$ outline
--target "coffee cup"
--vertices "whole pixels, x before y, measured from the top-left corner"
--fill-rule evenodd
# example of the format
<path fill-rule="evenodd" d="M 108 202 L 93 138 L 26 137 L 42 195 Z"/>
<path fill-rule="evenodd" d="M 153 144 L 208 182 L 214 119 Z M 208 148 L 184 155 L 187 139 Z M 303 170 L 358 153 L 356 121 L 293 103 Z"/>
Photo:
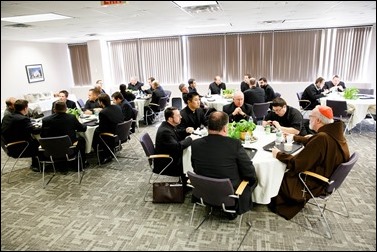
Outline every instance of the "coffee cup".
<path fill-rule="evenodd" d="M 286 137 L 286 142 L 288 143 L 292 143 L 293 141 L 293 136 L 295 135 L 291 134 L 287 134 Z"/>
<path fill-rule="evenodd" d="M 287 151 L 292 151 L 293 147 L 293 143 L 284 143 L 284 150 Z"/>

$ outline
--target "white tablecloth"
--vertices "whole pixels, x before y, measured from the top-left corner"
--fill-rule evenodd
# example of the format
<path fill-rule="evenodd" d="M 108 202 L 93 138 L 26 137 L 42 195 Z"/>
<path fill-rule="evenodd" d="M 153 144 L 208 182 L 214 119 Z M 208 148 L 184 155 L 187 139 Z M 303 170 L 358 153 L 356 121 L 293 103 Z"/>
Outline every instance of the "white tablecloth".
<path fill-rule="evenodd" d="M 327 99 L 336 100 L 344 100 L 347 102 L 347 106 L 352 110 L 353 108 L 353 115 L 349 125 L 351 130 L 353 128 L 363 120 L 368 113 L 368 109 L 371 113 L 375 113 L 376 107 L 376 100 L 374 96 L 373 99 L 360 99 L 350 100 L 346 99 L 342 96 L 335 93 L 331 93 L 327 97 L 323 97 L 320 99 L 321 105 L 326 105 L 326 101 Z"/>
<path fill-rule="evenodd" d="M 229 104 L 234 100 L 232 99 L 225 99 L 223 98 L 219 95 L 211 95 L 213 96 L 209 98 L 203 97 L 202 96 L 201 101 L 210 108 L 214 108 L 218 111 L 222 111 L 224 105 Z"/>
<path fill-rule="evenodd" d="M 258 184 L 252 194 L 252 198 L 254 202 L 261 204 L 266 204 L 270 203 L 271 198 L 277 195 L 283 178 L 286 167 L 286 165 L 275 158 L 273 158 L 272 153 L 267 151 L 263 151 L 263 146 L 275 140 L 275 133 L 267 134 L 263 131 L 263 127 L 258 125 L 256 129 L 253 134 L 259 139 L 250 145 L 252 148 L 256 148 L 258 150 L 252 161 L 255 168 L 258 180 Z M 183 152 L 183 164 L 184 172 L 193 171 L 191 164 L 191 147 L 187 147 Z"/>
<path fill-rule="evenodd" d="M 94 132 L 98 125 L 94 126 L 87 126 L 87 130 L 84 132 L 77 132 L 77 134 L 83 137 L 85 137 L 84 138 L 86 142 L 86 147 L 85 151 L 86 153 L 90 153 L 92 150 L 92 145 Z M 84 120 L 80 118 L 80 122 L 85 122 L 85 120 L 88 120 L 94 119 L 98 118 L 94 115 L 92 115 L 90 116 Z"/>
<path fill-rule="evenodd" d="M 142 98 L 138 98 L 134 100 L 135 106 L 135 107 L 138 111 L 138 114 L 137 121 L 142 120 L 144 116 L 144 106 L 148 106 L 149 102 L 150 102 L 151 98 L 147 99 Z"/>

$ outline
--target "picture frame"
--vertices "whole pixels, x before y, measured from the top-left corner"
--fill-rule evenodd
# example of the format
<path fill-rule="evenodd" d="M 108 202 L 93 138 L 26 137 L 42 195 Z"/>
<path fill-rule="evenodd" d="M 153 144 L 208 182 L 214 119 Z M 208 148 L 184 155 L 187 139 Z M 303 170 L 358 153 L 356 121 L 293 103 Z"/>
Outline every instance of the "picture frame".
<path fill-rule="evenodd" d="M 42 64 L 36 64 L 32 65 L 27 65 L 25 66 L 27 74 L 28 82 L 31 83 L 40 82 L 45 80 L 44 76 L 43 67 L 42 69 Z"/>

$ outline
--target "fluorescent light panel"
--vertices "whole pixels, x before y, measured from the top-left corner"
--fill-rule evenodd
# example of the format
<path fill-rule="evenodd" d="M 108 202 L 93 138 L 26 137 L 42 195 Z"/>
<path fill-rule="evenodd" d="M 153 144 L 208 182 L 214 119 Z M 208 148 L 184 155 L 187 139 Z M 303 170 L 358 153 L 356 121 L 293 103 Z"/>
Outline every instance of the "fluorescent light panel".
<path fill-rule="evenodd" d="M 4 21 L 18 23 L 27 23 L 34 22 L 49 21 L 53 20 L 66 19 L 71 18 L 71 17 L 60 15 L 52 13 L 47 13 L 49 14 L 28 15 L 24 16 L 19 16 L 11 17 L 1 18 L 1 21 Z"/>
<path fill-rule="evenodd" d="M 216 5 L 218 4 L 217 1 L 173 1 L 173 3 L 174 3 L 180 7 L 183 8 L 187 7 L 200 6 L 212 5 Z"/>

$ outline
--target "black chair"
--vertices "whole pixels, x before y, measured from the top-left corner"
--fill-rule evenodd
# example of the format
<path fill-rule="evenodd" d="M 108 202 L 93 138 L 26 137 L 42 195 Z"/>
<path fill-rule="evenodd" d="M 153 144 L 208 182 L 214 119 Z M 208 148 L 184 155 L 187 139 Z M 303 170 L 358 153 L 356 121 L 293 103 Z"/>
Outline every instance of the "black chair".
<path fill-rule="evenodd" d="M 103 132 L 99 134 L 99 137 L 101 141 L 97 145 L 97 154 L 98 164 L 101 165 L 100 160 L 100 152 L 102 151 L 106 152 L 108 151 L 115 159 L 121 168 L 121 164 L 120 164 L 116 154 L 122 150 L 123 149 L 122 144 L 126 143 L 129 139 L 131 126 L 132 122 L 132 119 L 117 124 L 115 134 L 107 132 Z M 133 159 L 135 158 L 128 157 L 127 158 Z M 130 145 L 131 149 L 133 149 L 134 148 Z M 136 152 L 133 150 L 135 154 L 136 157 Z"/>
<path fill-rule="evenodd" d="M 344 129 L 344 133 L 348 132 L 349 134 L 350 132 L 350 125 L 353 115 L 353 113 L 348 110 L 347 102 L 343 100 L 331 100 L 327 99 L 326 102 L 326 104 L 327 106 L 332 108 L 334 120 L 340 120 L 344 122 L 346 126 Z"/>
<path fill-rule="evenodd" d="M 302 114 L 304 115 L 308 109 L 306 109 L 310 106 L 311 102 L 312 101 L 307 100 L 303 100 L 302 97 L 303 92 L 297 92 L 296 95 L 298 99 L 301 113 Z"/>
<path fill-rule="evenodd" d="M 41 148 L 38 150 L 43 154 L 38 156 L 39 162 L 42 163 L 42 184 L 44 189 L 56 174 L 55 163 L 60 162 L 65 162 L 77 160 L 78 182 L 80 185 L 84 175 L 84 171 L 82 159 L 81 154 L 76 145 L 72 145 L 72 143 L 68 135 L 53 137 L 40 138 L 39 141 Z M 54 172 L 49 180 L 46 184 L 44 183 L 45 173 L 45 168 L 46 164 L 52 164 Z M 82 171 L 82 174 L 79 172 Z"/>
<path fill-rule="evenodd" d="M 267 115 L 270 107 L 270 102 L 267 102 L 263 103 L 255 103 L 251 106 L 253 106 L 253 110 L 256 118 L 258 122 L 263 121 L 265 116 Z"/>
<path fill-rule="evenodd" d="M 3 150 L 7 155 L 8 156 L 1 171 L 1 174 L 3 174 L 4 168 L 5 168 L 7 163 L 11 157 L 15 159 L 16 159 L 9 173 L 8 179 L 7 182 L 10 183 L 10 180 L 11 174 L 13 170 L 20 158 L 22 158 L 23 153 L 25 152 L 29 145 L 29 143 L 28 142 L 23 140 L 9 143 L 7 143 L 3 137 L 3 135 L 1 135 L 1 146 Z"/>
<path fill-rule="evenodd" d="M 80 108 L 83 109 L 85 108 L 85 104 L 81 98 L 76 100 L 78 101 L 77 102 Z"/>
<path fill-rule="evenodd" d="M 168 90 L 164 90 L 165 93 L 166 94 L 164 95 L 168 97 L 167 102 L 168 104 L 170 102 L 170 98 L 172 93 L 172 91 Z"/>
<path fill-rule="evenodd" d="M 146 107 L 149 111 L 150 112 L 145 114 L 146 118 L 145 119 L 146 125 L 148 125 L 148 118 L 151 117 L 155 118 L 157 117 L 159 122 L 161 115 L 165 109 L 167 105 L 168 98 L 166 95 L 165 97 L 161 97 L 158 104 L 153 103 L 149 103 L 148 107 Z"/>
<path fill-rule="evenodd" d="M 136 129 L 137 127 L 138 132 L 140 132 L 139 127 L 138 115 L 139 111 L 135 108 L 133 108 L 133 112 L 132 123 L 131 128 L 132 128 Z M 134 132 L 131 131 L 131 136 Z"/>
<path fill-rule="evenodd" d="M 351 170 L 354 166 L 357 161 L 359 156 L 357 152 L 354 152 L 350 157 L 349 161 L 341 164 L 336 168 L 332 175 L 328 178 L 313 172 L 308 171 L 300 172 L 299 175 L 300 180 L 304 186 L 306 191 L 310 194 L 310 199 L 308 202 L 308 204 L 316 206 L 320 216 L 316 216 L 324 221 L 325 226 L 327 232 L 323 234 L 315 230 L 312 226 L 302 225 L 304 227 L 329 239 L 333 238 L 332 237 L 332 233 L 327 219 L 325 213 L 326 211 L 330 211 L 337 214 L 347 217 L 349 217 L 349 213 L 343 198 L 341 194 L 339 189 L 345 180 Z M 325 194 L 315 197 L 311 191 L 307 182 L 309 176 L 312 179 L 316 179 L 320 180 L 324 183 L 325 187 Z M 336 191 L 337 192 L 341 202 L 341 207 L 345 209 L 345 212 L 334 211 L 334 210 L 327 208 L 328 201 L 334 197 Z M 320 201 L 323 201 L 323 205 L 320 204 Z M 303 212 L 304 210 L 300 211 Z"/>
<path fill-rule="evenodd" d="M 191 226 L 196 206 L 209 207 L 209 211 L 201 222 L 197 225 L 195 229 L 198 229 L 212 214 L 214 209 L 219 209 L 224 212 L 231 215 L 237 216 L 236 209 L 237 202 L 240 194 L 242 194 L 248 183 L 249 182 L 243 180 L 235 192 L 231 182 L 229 178 L 221 179 L 208 177 L 196 174 L 188 170 L 187 174 L 190 182 L 188 186 L 192 187 L 192 195 L 195 200 L 192 210 L 190 221 Z M 239 215 L 239 221 L 237 234 L 239 234 L 241 226 L 243 214 Z"/>
<path fill-rule="evenodd" d="M 149 134 L 148 133 L 144 133 L 140 138 L 139 140 L 142 147 L 148 160 L 148 164 L 149 164 L 151 170 L 151 174 L 148 181 L 150 185 L 147 190 L 144 197 L 144 201 L 146 201 L 146 197 L 152 185 L 165 170 L 170 166 L 173 161 L 173 158 L 168 154 L 155 154 L 155 149 L 154 144 Z M 161 171 L 153 181 L 151 181 L 153 174 L 154 174 L 153 169 L 154 160 L 156 160 L 157 159 L 168 159 L 169 161 L 167 164 Z"/>
<path fill-rule="evenodd" d="M 281 93 L 277 92 L 275 92 L 275 97 L 273 98 L 280 98 L 281 97 Z"/>
<path fill-rule="evenodd" d="M 362 94 L 374 95 L 374 89 L 365 89 L 359 88 L 358 90 L 360 91 L 357 93 Z"/>
<path fill-rule="evenodd" d="M 172 106 L 175 107 L 177 107 L 180 111 L 182 108 L 182 98 L 180 97 L 173 97 L 172 100 Z"/>

